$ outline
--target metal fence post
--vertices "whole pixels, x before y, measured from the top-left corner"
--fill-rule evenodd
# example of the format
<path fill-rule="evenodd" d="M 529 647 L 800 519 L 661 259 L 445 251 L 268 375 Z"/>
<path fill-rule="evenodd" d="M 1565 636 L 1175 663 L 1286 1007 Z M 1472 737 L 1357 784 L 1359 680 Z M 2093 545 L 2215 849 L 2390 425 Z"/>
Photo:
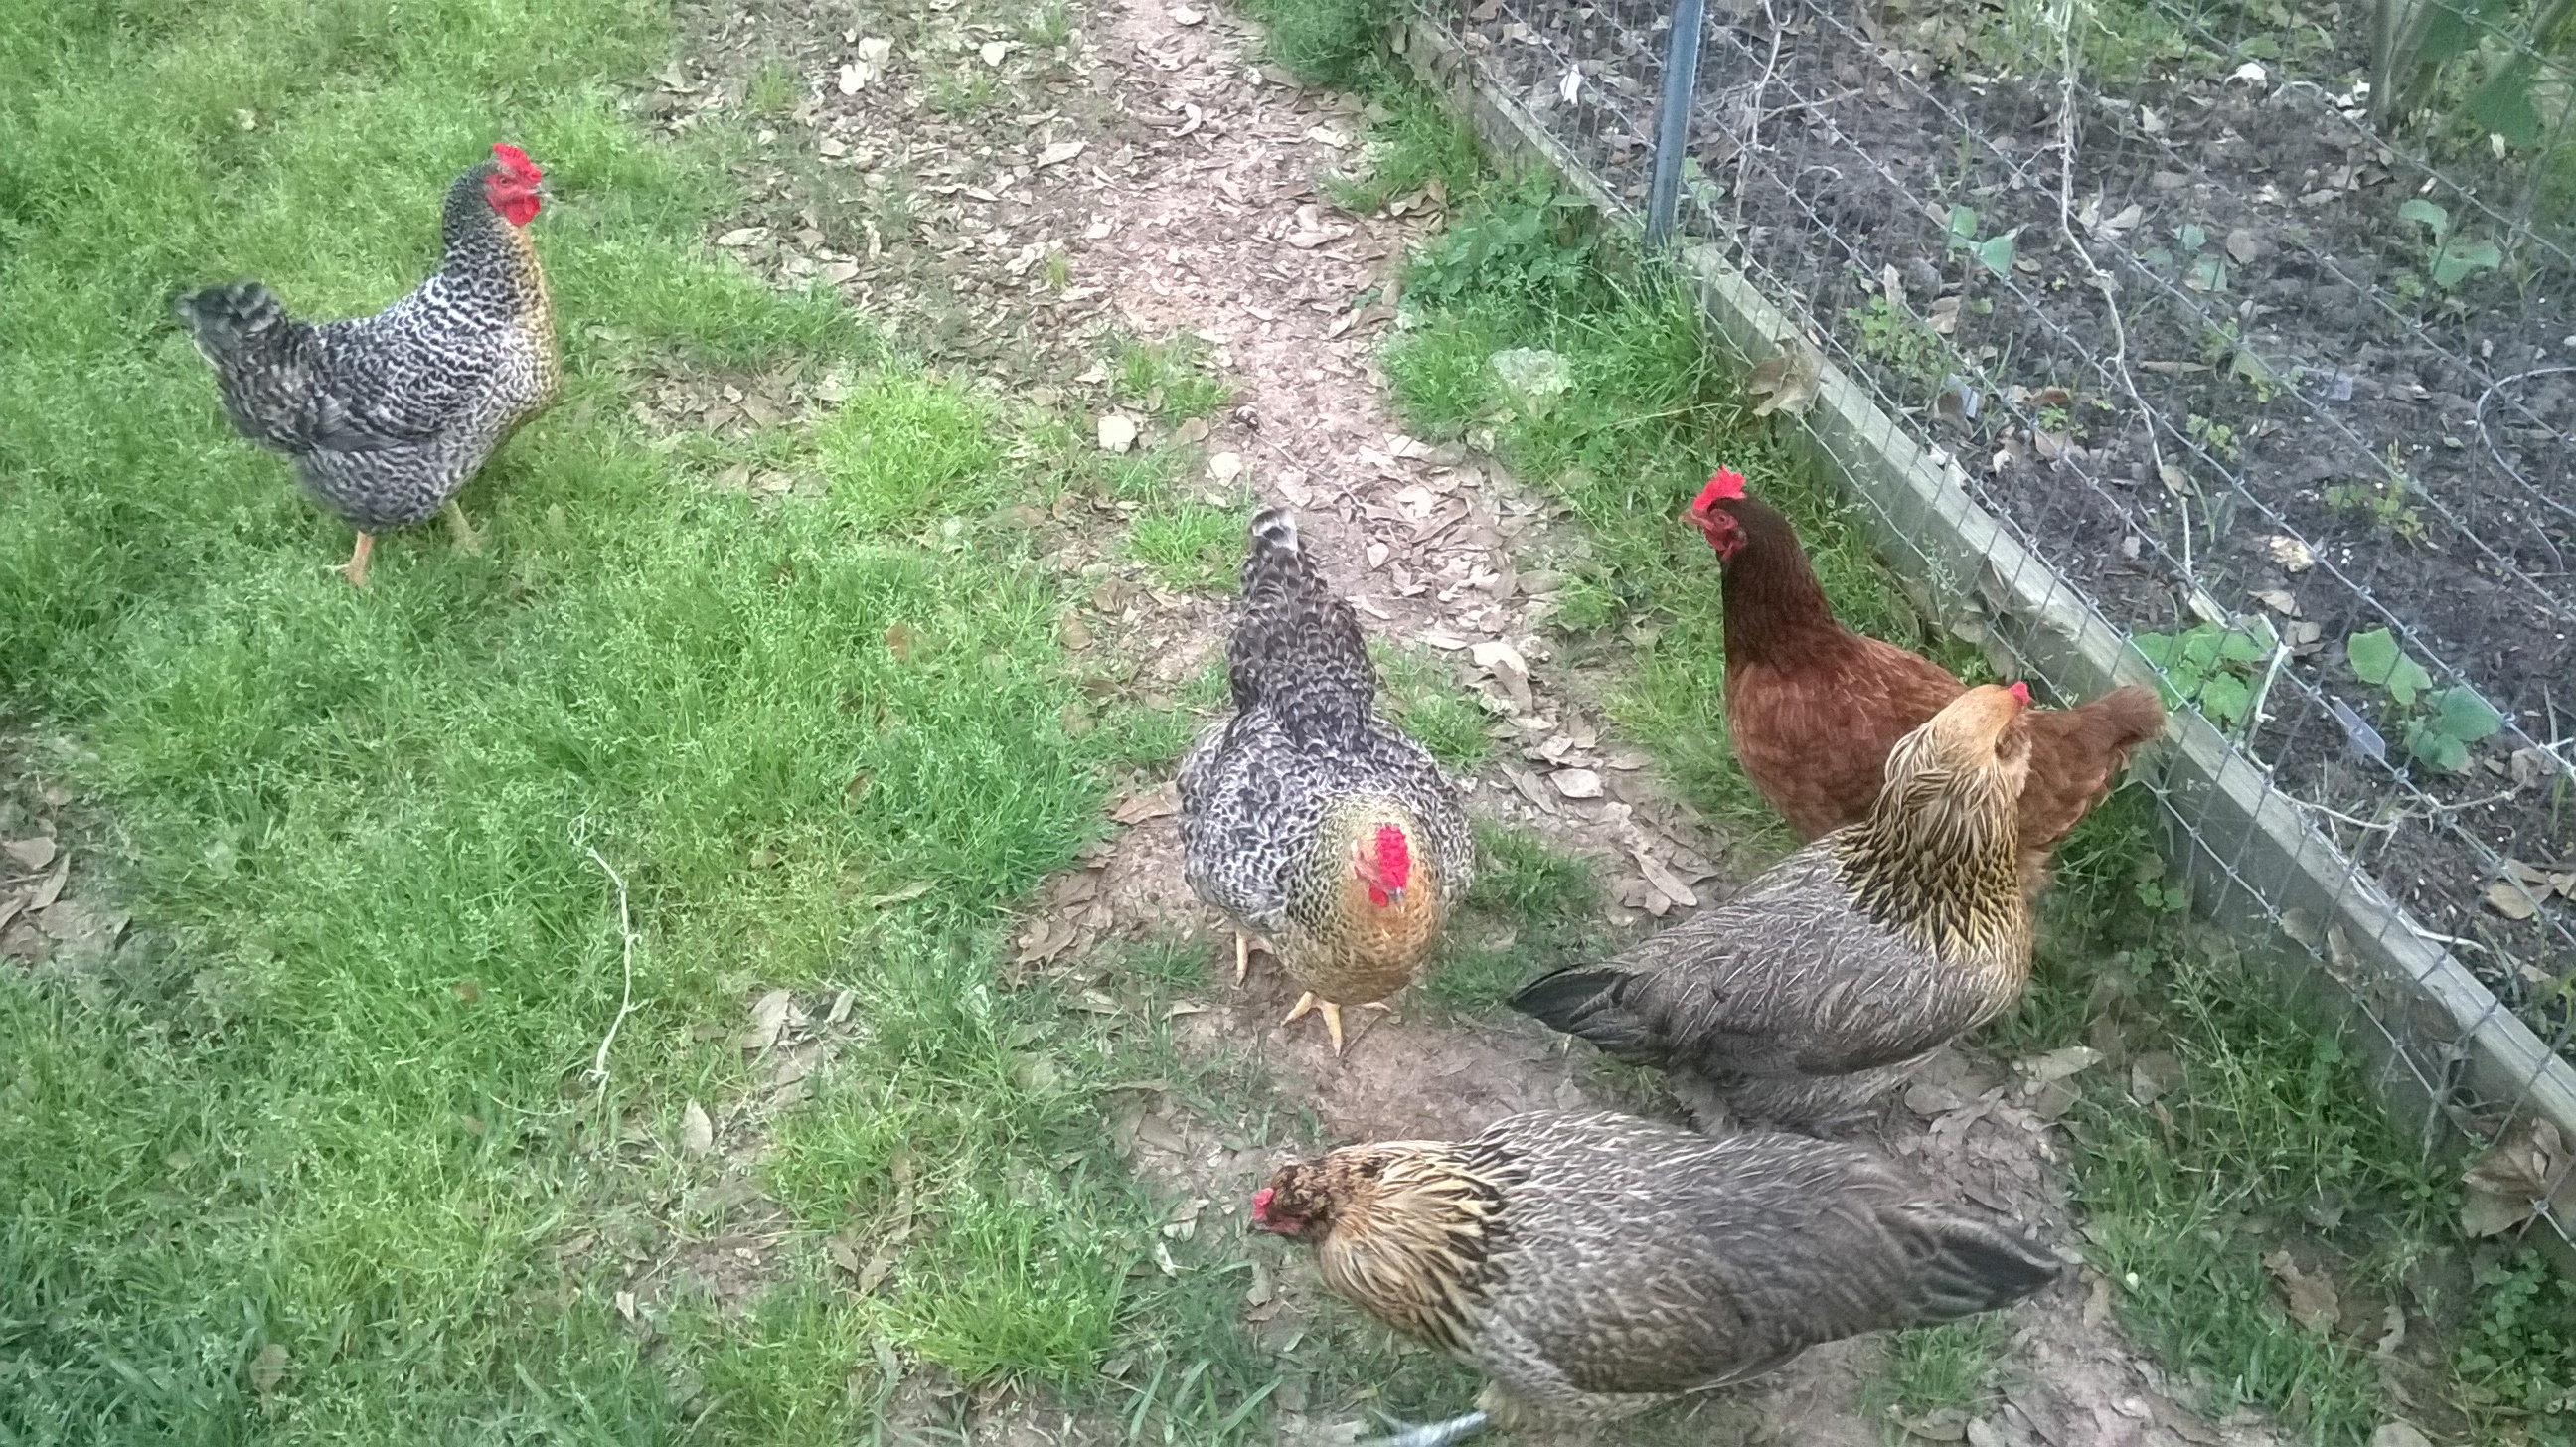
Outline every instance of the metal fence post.
<path fill-rule="evenodd" d="M 1661 246 L 1671 232 L 1676 214 L 1681 169 L 1688 141 L 1690 113 L 1694 101 L 1705 6 L 1704 0 L 1677 0 L 1671 19 L 1669 43 L 1644 239 L 1650 247 Z"/>

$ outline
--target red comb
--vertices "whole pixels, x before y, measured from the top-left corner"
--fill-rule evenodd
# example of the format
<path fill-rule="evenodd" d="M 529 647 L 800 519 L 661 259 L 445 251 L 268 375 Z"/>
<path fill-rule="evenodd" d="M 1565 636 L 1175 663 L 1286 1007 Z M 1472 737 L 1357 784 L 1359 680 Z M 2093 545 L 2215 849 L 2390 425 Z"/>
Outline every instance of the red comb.
<path fill-rule="evenodd" d="M 2018 703 L 2027 706 L 2031 702 L 2029 688 L 2025 682 L 2016 681 L 2008 686 L 2008 691 Z"/>
<path fill-rule="evenodd" d="M 1721 467 L 1710 479 L 1692 505 L 1693 511 L 1706 511 L 1714 502 L 1740 499 L 1745 496 L 1745 479 L 1742 474 Z"/>
<path fill-rule="evenodd" d="M 542 172 L 531 161 L 521 148 L 507 143 L 496 143 L 492 148 L 493 156 L 516 173 L 529 180 L 542 179 Z"/>
<path fill-rule="evenodd" d="M 1377 832 L 1376 846 L 1382 879 L 1387 888 L 1402 889 L 1408 886 L 1410 868 L 1409 843 L 1402 829 L 1392 824 L 1381 824 Z"/>
<path fill-rule="evenodd" d="M 1274 1196 L 1273 1188 L 1265 1186 L 1257 1191 L 1252 1202 L 1253 1217 L 1256 1223 L 1266 1223 L 1268 1209 Z"/>

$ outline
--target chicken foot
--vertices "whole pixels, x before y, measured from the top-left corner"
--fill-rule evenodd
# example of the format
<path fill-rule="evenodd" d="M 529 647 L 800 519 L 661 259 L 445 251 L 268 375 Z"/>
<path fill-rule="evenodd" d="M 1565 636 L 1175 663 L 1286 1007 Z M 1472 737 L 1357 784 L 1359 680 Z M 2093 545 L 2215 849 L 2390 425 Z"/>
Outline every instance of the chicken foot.
<path fill-rule="evenodd" d="M 1343 1055 L 1345 1044 L 1341 1008 L 1336 1002 L 1321 999 L 1311 990 L 1302 994 L 1283 1022 L 1283 1027 L 1293 1024 L 1311 1012 L 1320 1014 L 1325 1023 L 1337 1057 Z M 1384 1002 L 1371 1002 L 1361 1008 L 1391 1011 L 1392 1006 Z"/>
<path fill-rule="evenodd" d="M 1439 1422 L 1420 1425 L 1407 1424 L 1391 1417 L 1387 1418 L 1389 1425 L 1399 1429 L 1389 1435 L 1359 1443 L 1356 1447 L 1446 1447 L 1478 1432 L 1489 1424 L 1488 1414 L 1480 1410 Z"/>
<path fill-rule="evenodd" d="M 352 586 L 364 588 L 373 539 L 370 533 L 361 530 L 357 534 L 353 553 L 346 563 L 336 566 L 333 570 L 341 573 Z"/>

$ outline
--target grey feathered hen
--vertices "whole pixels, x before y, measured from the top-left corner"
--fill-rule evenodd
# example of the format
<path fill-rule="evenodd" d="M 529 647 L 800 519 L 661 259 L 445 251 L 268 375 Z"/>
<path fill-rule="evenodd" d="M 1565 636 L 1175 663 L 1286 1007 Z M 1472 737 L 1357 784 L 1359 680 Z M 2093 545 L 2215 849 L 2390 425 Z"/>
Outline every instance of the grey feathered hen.
<path fill-rule="evenodd" d="M 1439 1447 L 1487 1424 L 1579 1431 L 1685 1393 L 1736 1384 L 1783 1364 L 1807 1347 L 1877 1329 L 1936 1323 L 2002 1307 L 2045 1286 L 2058 1272 L 2053 1255 L 2001 1226 L 1935 1200 L 1921 1181 L 1870 1150 L 1793 1135 L 1751 1135 L 1715 1140 L 1668 1125 L 1613 1114 L 1534 1112 L 1504 1118 L 1467 1142 L 1382 1142 L 1338 1149 L 1315 1163 L 1284 1166 L 1253 1199 L 1255 1225 L 1314 1245 L 1325 1284 L 1389 1325 L 1446 1351 L 1490 1378 L 1476 1413 L 1388 1438 L 1403 1447 Z"/>
<path fill-rule="evenodd" d="M 314 324 L 294 320 L 268 288 L 254 281 L 216 287 L 179 299 L 177 310 L 216 372 L 227 414 L 246 438 L 293 461 L 303 487 L 359 529 L 354 553 L 342 570 L 352 584 L 363 585 L 374 532 L 416 524 L 446 506 L 462 540 L 472 537 L 451 500 L 514 429 L 553 400 L 561 371 L 545 279 L 525 227 L 539 210 L 541 173 L 517 147 L 506 144 L 452 182 L 443 205 L 443 263 L 422 286 L 373 317 Z"/>
<path fill-rule="evenodd" d="M 2019 724 L 2028 694 L 2019 684 L 1970 689 L 1893 747 L 1879 800 L 1863 821 L 1835 831 L 1784 859 L 1731 899 L 1600 964 L 1542 975 L 1513 997 L 1514 1007 L 1624 1058 L 1663 1066 L 1686 1101 L 1707 1117 L 1710 1088 L 1740 1115 L 1781 1124 L 1817 1127 L 1864 1109 L 1941 1044 L 1992 1019 L 2014 1004 L 2027 980 L 2031 957 L 2031 915 L 2018 875 L 2017 801 L 2030 759 L 2030 736 Z"/>
<path fill-rule="evenodd" d="M 1246 972 L 1249 934 L 1268 938 L 1303 995 L 1288 1020 L 1319 1006 L 1338 1053 L 1343 1041 L 1340 1005 L 1380 1002 L 1412 982 L 1472 875 L 1471 833 L 1456 790 L 1424 748 L 1375 712 L 1377 679 L 1354 613 L 1315 568 L 1288 514 L 1274 507 L 1255 516 L 1241 579 L 1242 609 L 1227 655 L 1235 714 L 1203 736 L 1183 764 L 1178 781 L 1185 875 L 1198 897 L 1225 913 L 1237 929 L 1237 979 Z"/>

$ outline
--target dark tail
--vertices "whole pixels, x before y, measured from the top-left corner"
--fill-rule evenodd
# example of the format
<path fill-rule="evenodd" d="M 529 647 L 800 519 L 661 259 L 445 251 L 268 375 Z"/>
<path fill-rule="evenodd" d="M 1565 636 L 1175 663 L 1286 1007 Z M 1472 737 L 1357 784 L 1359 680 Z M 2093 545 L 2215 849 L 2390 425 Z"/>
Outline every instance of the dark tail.
<path fill-rule="evenodd" d="M 1258 585 L 1268 580 L 1293 577 L 1301 581 L 1312 575 L 1312 565 L 1303 553 L 1299 531 L 1286 509 L 1274 507 L 1263 509 L 1254 516 L 1249 527 L 1250 546 L 1241 575 L 1241 592 L 1247 598 L 1254 596 Z"/>
<path fill-rule="evenodd" d="M 258 353 L 285 342 L 294 324 L 283 306 L 265 286 L 256 282 L 241 282 L 199 291 L 177 299 L 176 310 L 201 347 L 218 367 L 226 367 L 232 359 Z"/>
<path fill-rule="evenodd" d="M 1556 1029 L 1587 1039 L 1612 1054 L 1633 1058 L 1658 1055 L 1653 1028 L 1629 999 L 1637 977 L 1607 965 L 1555 971 L 1525 985 L 1510 1000 L 1511 1007 Z"/>
<path fill-rule="evenodd" d="M 1935 1324 L 2003 1307 L 2043 1289 L 2057 1278 L 2061 1266 L 2054 1255 L 2022 1237 L 1939 1206 L 1924 1204 L 1908 1210 L 1916 1219 L 1918 1251 L 1912 1305 L 1916 1324 Z"/>

